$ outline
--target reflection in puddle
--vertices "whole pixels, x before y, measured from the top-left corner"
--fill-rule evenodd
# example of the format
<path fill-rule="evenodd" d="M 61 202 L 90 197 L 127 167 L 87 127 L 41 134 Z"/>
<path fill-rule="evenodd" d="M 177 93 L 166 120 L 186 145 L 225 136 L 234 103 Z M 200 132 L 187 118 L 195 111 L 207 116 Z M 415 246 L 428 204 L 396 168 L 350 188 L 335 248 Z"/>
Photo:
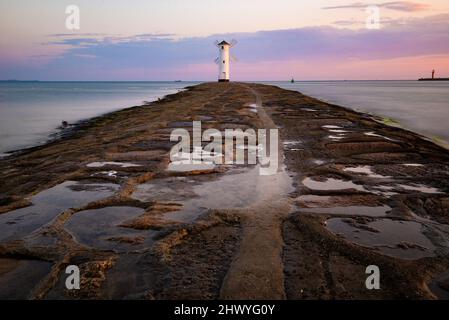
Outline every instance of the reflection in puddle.
<path fill-rule="evenodd" d="M 284 149 L 294 151 L 298 151 L 303 149 L 297 147 L 302 144 L 302 141 L 297 140 L 295 141 L 283 141 Z"/>
<path fill-rule="evenodd" d="M 317 159 L 313 160 L 313 163 L 317 165 L 322 165 L 326 163 L 325 161 Z"/>
<path fill-rule="evenodd" d="M 257 104 L 250 104 L 247 106 L 251 107 L 249 109 L 249 111 L 256 113 L 258 112 L 257 108 L 258 108 Z"/>
<path fill-rule="evenodd" d="M 344 168 L 343 171 L 355 173 L 359 173 L 367 175 L 372 178 L 383 178 L 388 179 L 386 178 L 391 178 L 391 176 L 385 176 L 377 174 L 376 174 L 372 171 L 371 166 L 359 166 L 355 167 L 352 167 Z"/>
<path fill-rule="evenodd" d="M 333 125 L 323 125 L 322 128 L 329 129 L 339 129 L 343 128 L 341 126 Z"/>
<path fill-rule="evenodd" d="M 418 259 L 425 257 L 434 256 L 435 247 L 429 239 L 423 234 L 423 226 L 419 223 L 411 221 L 398 221 L 387 219 L 381 219 L 365 224 L 360 224 L 352 219 L 332 218 L 326 221 L 326 227 L 332 232 L 342 236 L 347 240 L 356 244 L 363 246 L 377 249 L 383 254 L 394 257 L 411 260 Z"/>
<path fill-rule="evenodd" d="M 20 239 L 30 234 L 51 221 L 60 213 L 70 208 L 76 208 L 112 195 L 119 187 L 118 185 L 109 183 L 86 183 L 71 181 L 67 181 L 63 183 L 39 193 L 30 199 L 33 205 L 8 212 L 0 215 L 0 241 Z"/>
<path fill-rule="evenodd" d="M 439 189 L 419 184 L 415 185 L 409 185 L 399 184 L 398 187 L 400 187 L 403 189 L 412 191 L 416 191 L 424 193 L 442 193 Z"/>
<path fill-rule="evenodd" d="M 91 176 L 104 175 L 104 176 L 116 178 L 117 176 L 118 171 L 114 171 L 110 170 L 112 171 L 103 171 L 92 174 Z"/>
<path fill-rule="evenodd" d="M 96 168 L 100 168 L 106 166 L 118 166 L 122 168 L 134 167 L 138 167 L 141 165 L 131 163 L 113 162 L 92 162 L 86 165 L 87 167 Z"/>
<path fill-rule="evenodd" d="M 328 138 L 334 140 L 340 140 L 344 138 L 346 136 L 342 135 L 338 135 L 338 136 L 333 135 L 329 135 Z"/>
<path fill-rule="evenodd" d="M 310 213 L 322 213 L 340 215 L 352 215 L 365 216 L 378 217 L 385 216 L 390 210 L 391 212 L 391 207 L 386 205 L 382 206 L 376 206 L 372 207 L 368 206 L 343 206 L 323 207 L 301 208 L 301 212 Z"/>
<path fill-rule="evenodd" d="M 331 129 L 327 131 L 330 131 L 328 132 L 337 133 L 347 133 L 350 131 L 338 129 Z"/>
<path fill-rule="evenodd" d="M 377 134 L 373 132 L 366 132 L 363 134 L 367 136 L 378 137 L 383 138 L 390 141 L 396 141 L 396 140 L 389 138 L 379 134 Z"/>
<path fill-rule="evenodd" d="M 33 290 L 45 276 L 49 274 L 51 270 L 51 263 L 43 261 L 35 260 L 18 259 L 0 258 L 0 300 L 24 299 L 28 299 L 32 298 L 31 294 Z"/>
<path fill-rule="evenodd" d="M 303 185 L 310 189 L 315 190 L 334 190 L 355 189 L 360 191 L 369 192 L 361 185 L 354 184 L 352 181 L 346 181 L 332 178 L 328 178 L 323 181 L 317 181 L 307 177 L 302 181 Z"/>
<path fill-rule="evenodd" d="M 197 181 L 192 182 L 183 180 L 173 183 L 166 179 L 162 179 L 139 186 L 137 190 L 132 196 L 141 200 L 166 201 L 173 201 L 182 204 L 182 210 L 170 212 L 165 214 L 164 218 L 177 221 L 188 222 L 195 220 L 198 216 L 210 209 L 238 209 L 248 207 L 262 203 L 271 199 L 278 199 L 280 195 L 286 195 L 293 191 L 291 183 L 291 179 L 285 171 L 281 171 L 274 175 L 263 176 L 259 174 L 260 166 L 255 166 L 249 169 L 236 169 L 218 177 L 218 178 L 205 181 Z"/>
<path fill-rule="evenodd" d="M 140 240 L 143 241 L 150 232 L 120 227 L 119 225 L 127 220 L 135 218 L 144 213 L 144 209 L 132 207 L 107 207 L 105 208 L 81 211 L 72 216 L 69 221 L 65 224 L 65 229 L 73 235 L 79 243 L 91 247 L 108 250 L 116 250 L 137 249 L 142 247 L 142 243 L 132 245 L 127 241 L 120 241 L 120 239 L 125 240 L 135 239 L 139 237 L 145 237 Z"/>
<path fill-rule="evenodd" d="M 214 164 L 210 163 L 191 164 L 187 164 L 171 162 L 168 166 L 166 171 L 179 172 L 199 171 L 206 170 L 214 170 L 216 166 Z"/>

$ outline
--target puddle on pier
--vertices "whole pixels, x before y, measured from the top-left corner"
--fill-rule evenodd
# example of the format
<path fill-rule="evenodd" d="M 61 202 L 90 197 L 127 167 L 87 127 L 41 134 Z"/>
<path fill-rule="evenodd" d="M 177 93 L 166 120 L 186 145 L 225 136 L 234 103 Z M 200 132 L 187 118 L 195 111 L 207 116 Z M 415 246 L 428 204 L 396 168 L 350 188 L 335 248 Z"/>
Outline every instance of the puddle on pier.
<path fill-rule="evenodd" d="M 393 178 L 390 176 L 384 176 L 373 172 L 371 166 L 358 166 L 356 167 L 348 167 L 343 169 L 343 171 L 347 172 L 363 174 L 366 175 L 371 178 L 377 178 L 386 179 Z"/>
<path fill-rule="evenodd" d="M 350 131 L 338 129 L 330 129 L 327 131 L 334 133 L 347 133 Z"/>
<path fill-rule="evenodd" d="M 318 181 L 308 177 L 301 181 L 303 185 L 312 190 L 325 190 L 329 191 L 334 190 L 341 190 L 354 189 L 359 191 L 370 192 L 361 185 L 357 185 L 351 181 L 339 180 L 341 179 L 328 178 L 322 181 Z"/>
<path fill-rule="evenodd" d="M 370 207 L 368 206 L 347 206 L 321 207 L 305 208 L 301 208 L 300 211 L 306 213 L 318 213 L 338 215 L 352 215 L 363 216 L 378 217 L 385 216 L 390 210 L 391 212 L 391 207 L 385 205 L 383 206 Z"/>
<path fill-rule="evenodd" d="M 343 128 L 341 126 L 333 125 L 323 125 L 322 128 L 329 129 L 339 129 Z"/>
<path fill-rule="evenodd" d="M 313 160 L 313 163 L 316 165 L 322 165 L 326 163 L 326 161 L 317 159 Z"/>
<path fill-rule="evenodd" d="M 119 226 L 126 221 L 138 217 L 144 213 L 144 209 L 133 207 L 125 207 L 107 207 L 99 209 L 87 210 L 78 212 L 71 217 L 64 225 L 65 229 L 72 234 L 79 243 L 89 247 L 106 250 L 125 251 L 130 250 L 140 249 L 151 244 L 151 237 L 152 231 L 144 230 L 136 230 Z M 137 241 L 133 243 L 130 242 Z"/>
<path fill-rule="evenodd" d="M 391 141 L 398 141 L 393 139 L 392 139 L 379 134 L 377 134 L 373 132 L 365 132 L 364 135 L 374 137 L 378 137 Z"/>
<path fill-rule="evenodd" d="M 169 201 L 181 204 L 182 208 L 178 211 L 169 212 L 164 215 L 164 219 L 183 222 L 190 222 L 194 220 L 209 209 L 238 209 L 252 206 L 260 204 L 271 199 L 278 199 L 284 195 L 294 191 L 292 185 L 290 176 L 283 170 L 273 175 L 264 176 L 259 174 L 259 166 L 255 166 L 248 168 L 239 168 L 231 169 L 225 174 L 206 177 L 195 177 L 191 179 L 183 180 L 166 179 L 154 180 L 148 183 L 140 185 L 132 196 L 137 199 L 148 201 L 148 200 L 165 202 Z"/>
<path fill-rule="evenodd" d="M 206 151 L 201 148 L 195 148 L 192 153 L 181 152 L 177 154 L 172 155 L 171 160 L 166 170 L 174 172 L 185 172 L 201 170 L 213 170 L 217 167 L 215 163 L 223 162 L 223 155 L 219 153 Z"/>
<path fill-rule="evenodd" d="M 31 198 L 32 205 L 27 207 L 14 210 L 0 215 L 0 241 L 6 241 L 20 239 L 29 235 L 41 227 L 50 222 L 60 213 L 70 208 L 76 208 L 87 204 L 90 202 L 102 199 L 110 196 L 119 189 L 119 185 L 108 183 L 87 183 L 71 181 L 67 181 L 39 193 Z"/>
<path fill-rule="evenodd" d="M 248 105 L 249 107 L 249 111 L 256 113 L 258 113 L 258 108 L 257 104 L 250 104 Z"/>
<path fill-rule="evenodd" d="M 116 171 L 110 170 L 112 171 L 103 171 L 92 174 L 91 176 L 96 176 L 100 175 L 101 177 L 101 175 L 114 178 L 118 178 L 117 177 L 118 172 Z"/>
<path fill-rule="evenodd" d="M 379 250 L 379 252 L 385 255 L 408 260 L 414 260 L 435 255 L 434 251 L 436 248 L 429 239 L 425 236 L 422 224 L 414 221 L 400 221 L 388 219 L 380 219 L 364 224 L 357 223 L 354 219 L 342 218 L 332 218 L 326 221 L 326 226 L 328 230 L 335 234 L 340 235 L 348 241 L 358 245 Z"/>
<path fill-rule="evenodd" d="M 85 166 L 92 168 L 100 168 L 106 166 L 115 166 L 123 168 L 136 167 L 142 166 L 140 165 L 131 163 L 117 162 L 92 162 L 88 164 Z"/>
<path fill-rule="evenodd" d="M 308 195 L 302 195 L 296 199 L 300 206 L 300 211 L 306 213 L 318 213 L 340 215 L 352 215 L 376 217 L 386 216 L 387 214 L 392 208 L 386 205 L 378 205 L 373 198 L 355 199 L 350 196 L 330 196 Z M 373 205 L 367 205 L 369 201 Z M 357 205 L 361 203 L 366 205 Z"/>
<path fill-rule="evenodd" d="M 429 288 L 432 292 L 438 299 L 443 300 L 449 300 L 449 270 L 446 271 L 436 276 L 428 285 Z"/>
<path fill-rule="evenodd" d="M 326 137 L 332 140 L 340 140 L 345 138 L 345 135 L 342 134 L 337 136 L 335 135 L 330 135 Z"/>
<path fill-rule="evenodd" d="M 412 167 L 421 167 L 425 166 L 423 164 L 413 163 L 405 163 L 401 165 Z"/>
<path fill-rule="evenodd" d="M 426 186 L 421 184 L 412 185 L 398 184 L 397 186 L 405 190 L 411 191 L 415 191 L 423 193 L 428 193 L 433 194 L 442 193 L 439 189 L 431 187 Z"/>
<path fill-rule="evenodd" d="M 20 259 L 0 258 L 0 300 L 5 300 L 28 299 L 32 298 L 30 295 L 35 287 L 46 276 L 50 273 L 52 265 L 51 263 L 44 261 L 36 260 Z"/>
<path fill-rule="evenodd" d="M 302 145 L 302 141 L 298 140 L 293 140 L 291 141 L 284 141 L 283 144 L 285 150 L 298 151 L 303 149 L 301 148 L 297 148 Z"/>

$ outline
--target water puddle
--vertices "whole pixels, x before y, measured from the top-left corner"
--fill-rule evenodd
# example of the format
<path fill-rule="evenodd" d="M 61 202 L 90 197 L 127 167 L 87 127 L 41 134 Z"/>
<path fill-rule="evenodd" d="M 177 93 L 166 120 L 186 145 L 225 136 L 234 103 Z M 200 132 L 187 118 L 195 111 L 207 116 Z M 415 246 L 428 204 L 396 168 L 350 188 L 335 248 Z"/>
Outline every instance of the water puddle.
<path fill-rule="evenodd" d="M 394 195 L 396 195 L 399 193 L 391 191 L 392 190 L 396 189 L 392 186 L 378 185 L 380 186 L 373 186 L 374 191 L 372 191 L 372 193 L 386 197 L 390 197 Z"/>
<path fill-rule="evenodd" d="M 357 185 L 351 181 L 339 180 L 341 179 L 328 178 L 322 181 L 318 181 L 308 177 L 302 181 L 303 185 L 310 189 L 315 190 L 339 190 L 354 189 L 359 191 L 370 192 L 361 185 Z"/>
<path fill-rule="evenodd" d="M 293 140 L 291 141 L 284 141 L 283 143 L 284 149 L 293 151 L 297 151 L 302 150 L 302 148 L 298 148 L 302 143 L 303 142 L 298 140 L 294 141 Z"/>
<path fill-rule="evenodd" d="M 323 125 L 322 128 L 329 129 L 339 129 L 343 128 L 341 126 L 333 125 Z"/>
<path fill-rule="evenodd" d="M 336 135 L 338 136 L 334 135 L 330 135 L 326 137 L 332 140 L 340 140 L 345 138 L 345 136 L 343 135 Z"/>
<path fill-rule="evenodd" d="M 306 213 L 318 213 L 322 214 L 343 215 L 353 215 L 362 216 L 379 217 L 386 216 L 389 211 L 391 211 L 391 207 L 385 205 L 383 206 L 376 206 L 372 207 L 368 206 L 343 206 L 323 207 L 301 208 L 300 211 Z"/>
<path fill-rule="evenodd" d="M 65 229 L 73 235 L 79 243 L 87 246 L 105 250 L 125 251 L 139 249 L 151 243 L 151 237 L 147 237 L 151 234 L 151 231 L 145 230 L 136 230 L 119 226 L 126 221 L 137 217 L 144 213 L 144 209 L 132 207 L 107 207 L 105 208 L 81 211 L 72 216 L 69 221 L 64 225 Z"/>
<path fill-rule="evenodd" d="M 39 193 L 31 198 L 32 205 L 27 207 L 14 210 L 0 215 L 0 241 L 14 240 L 19 239 L 29 235 L 44 225 L 50 222 L 60 213 L 70 208 L 76 208 L 87 204 L 90 202 L 102 199 L 110 196 L 119 189 L 119 185 L 108 183 L 87 183 L 71 181 L 67 181 Z"/>
<path fill-rule="evenodd" d="M 249 111 L 256 113 L 258 113 L 258 108 L 257 104 L 251 103 L 253 104 L 248 104 L 247 106 Z"/>
<path fill-rule="evenodd" d="M 331 129 L 327 131 L 330 131 L 328 132 L 337 133 L 347 133 L 350 131 L 338 129 Z"/>
<path fill-rule="evenodd" d="M 138 167 L 142 165 L 140 165 L 131 163 L 115 162 L 92 162 L 88 164 L 85 166 L 92 168 L 100 168 L 106 166 L 117 166 L 123 168 L 134 167 Z"/>
<path fill-rule="evenodd" d="M 425 166 L 423 164 L 413 163 L 406 163 L 401 165 L 412 167 L 421 167 Z"/>
<path fill-rule="evenodd" d="M 378 137 L 391 141 L 396 141 L 396 140 L 389 138 L 379 134 L 377 134 L 373 132 L 365 132 L 364 135 L 374 137 Z"/>
<path fill-rule="evenodd" d="M 343 169 L 343 171 L 347 172 L 363 174 L 366 175 L 371 178 L 380 178 L 384 179 L 393 178 L 390 176 L 384 176 L 379 174 L 375 174 L 372 170 L 371 166 L 358 166 L 356 167 L 348 167 Z"/>
<path fill-rule="evenodd" d="M 449 270 L 446 271 L 438 275 L 430 282 L 428 286 L 431 291 L 441 300 L 449 300 Z"/>
<path fill-rule="evenodd" d="M 301 110 L 309 112 L 317 112 L 317 110 L 316 109 L 308 108 L 301 108 Z"/>
<path fill-rule="evenodd" d="M 100 175 L 110 177 L 116 178 L 118 173 L 117 171 L 100 171 L 102 172 L 98 172 L 91 175 L 92 176 L 96 176 Z"/>
<path fill-rule="evenodd" d="M 209 209 L 240 209 L 262 203 L 271 199 L 278 199 L 280 195 L 286 195 L 294 190 L 291 183 L 291 179 L 284 170 L 273 175 L 263 176 L 259 174 L 259 165 L 254 167 L 242 169 L 232 169 L 225 174 L 220 176 L 211 177 L 207 180 L 182 180 L 172 184 L 173 180 L 162 179 L 139 186 L 136 192 L 132 195 L 134 198 L 157 201 L 169 201 L 178 203 L 182 205 L 181 210 L 170 212 L 165 214 L 164 218 L 168 220 L 184 222 L 190 222 L 194 220 Z"/>
<path fill-rule="evenodd" d="M 48 262 L 37 260 L 18 259 L 0 258 L 0 300 L 15 300 L 20 299 L 20 300 L 33 298 L 30 295 L 35 287 L 37 286 L 42 279 L 50 273 L 52 264 Z"/>
<path fill-rule="evenodd" d="M 389 219 L 380 219 L 364 224 L 358 223 L 352 219 L 332 218 L 326 221 L 326 226 L 328 230 L 345 238 L 346 240 L 361 246 L 375 249 L 385 255 L 408 260 L 412 260 L 434 256 L 435 247 L 429 239 L 425 236 L 423 225 L 417 222 L 411 221 L 397 221 Z"/>
<path fill-rule="evenodd" d="M 421 184 L 411 185 L 398 184 L 397 186 L 405 190 L 413 191 L 417 191 L 423 193 L 429 193 L 431 194 L 442 193 L 439 189 L 431 187 L 426 186 Z"/>

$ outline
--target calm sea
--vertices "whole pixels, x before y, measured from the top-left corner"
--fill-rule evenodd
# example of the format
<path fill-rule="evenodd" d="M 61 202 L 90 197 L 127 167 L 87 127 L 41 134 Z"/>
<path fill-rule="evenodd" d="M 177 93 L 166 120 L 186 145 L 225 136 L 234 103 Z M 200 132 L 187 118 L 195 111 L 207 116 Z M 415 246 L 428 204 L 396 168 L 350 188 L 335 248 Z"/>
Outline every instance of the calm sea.
<path fill-rule="evenodd" d="M 63 120 L 71 123 L 135 105 L 141 105 L 143 101 L 152 101 L 180 90 L 189 85 L 198 84 L 190 82 L 47 82 L 0 82 L 0 153 L 41 144 L 47 141 L 50 134 L 55 133 Z"/>
<path fill-rule="evenodd" d="M 0 153 L 41 144 L 48 140 L 50 134 L 55 132 L 63 120 L 71 123 L 116 110 L 140 104 L 144 101 L 151 101 L 168 94 L 177 92 L 186 86 L 197 84 L 198 82 L 30 82 L 0 82 Z M 326 101 L 369 113 L 394 119 L 406 128 L 442 142 L 449 142 L 449 82 L 387 81 L 320 81 L 318 82 L 269 82 L 284 88 L 299 91 L 303 93 Z"/>
<path fill-rule="evenodd" d="M 311 81 L 303 82 L 299 81 L 294 83 L 286 82 L 272 82 L 270 83 L 286 89 L 299 91 L 307 95 L 335 104 L 351 108 L 359 111 L 393 119 L 403 127 L 429 137 L 440 144 L 449 147 L 449 81 L 422 82 L 418 81 Z"/>

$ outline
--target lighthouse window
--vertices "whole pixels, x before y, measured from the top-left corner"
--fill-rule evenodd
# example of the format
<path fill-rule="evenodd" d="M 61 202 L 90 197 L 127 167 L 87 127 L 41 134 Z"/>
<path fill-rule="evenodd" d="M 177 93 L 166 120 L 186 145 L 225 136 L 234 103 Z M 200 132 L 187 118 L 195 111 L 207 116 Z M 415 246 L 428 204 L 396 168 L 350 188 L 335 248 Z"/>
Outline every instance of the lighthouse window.
<path fill-rule="evenodd" d="M 225 62 L 225 60 L 223 60 L 223 65 Z"/>
<path fill-rule="evenodd" d="M 224 46 L 222 46 L 222 49 L 224 49 Z"/>

